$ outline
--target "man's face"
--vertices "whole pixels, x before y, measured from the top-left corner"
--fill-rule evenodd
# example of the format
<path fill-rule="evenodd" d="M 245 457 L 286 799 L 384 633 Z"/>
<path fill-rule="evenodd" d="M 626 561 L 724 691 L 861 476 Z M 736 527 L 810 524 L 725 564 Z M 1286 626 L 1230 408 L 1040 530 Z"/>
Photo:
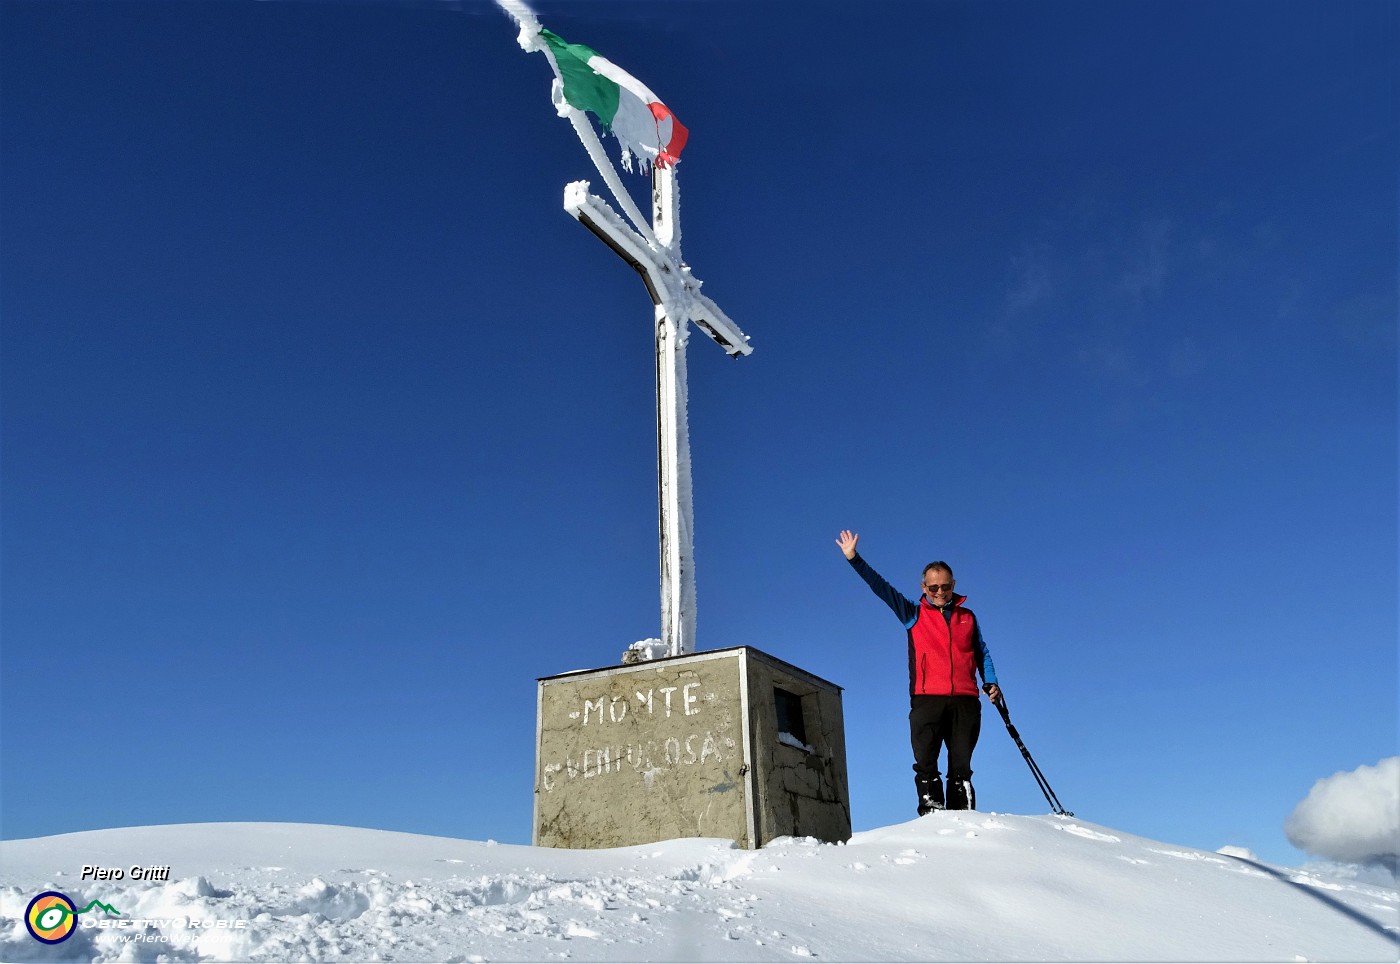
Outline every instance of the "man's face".
<path fill-rule="evenodd" d="M 930 569 L 924 574 L 923 581 L 924 594 L 931 604 L 942 607 L 952 601 L 954 593 L 955 580 L 948 570 Z"/>

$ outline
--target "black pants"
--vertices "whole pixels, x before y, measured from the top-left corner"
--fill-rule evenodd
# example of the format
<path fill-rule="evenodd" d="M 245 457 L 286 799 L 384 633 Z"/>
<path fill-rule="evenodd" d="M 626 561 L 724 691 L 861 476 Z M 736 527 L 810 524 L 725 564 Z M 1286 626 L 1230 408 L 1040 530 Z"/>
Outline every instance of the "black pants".
<path fill-rule="evenodd" d="M 916 780 L 932 782 L 939 777 L 939 756 L 945 743 L 948 750 L 947 772 L 950 780 L 971 780 L 971 758 L 980 733 L 981 705 L 979 696 L 942 696 L 916 695 L 911 697 L 910 728 Z"/>

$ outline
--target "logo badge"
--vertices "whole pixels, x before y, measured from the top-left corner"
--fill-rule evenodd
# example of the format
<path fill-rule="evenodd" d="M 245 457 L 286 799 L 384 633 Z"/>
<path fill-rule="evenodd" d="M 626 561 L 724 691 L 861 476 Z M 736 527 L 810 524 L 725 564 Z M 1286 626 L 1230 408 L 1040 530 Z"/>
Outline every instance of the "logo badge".
<path fill-rule="evenodd" d="M 48 944 L 58 944 L 70 937 L 77 925 L 77 912 L 71 899 L 62 893 L 50 891 L 36 896 L 28 905 L 25 916 L 25 923 L 29 933 L 38 941 Z"/>

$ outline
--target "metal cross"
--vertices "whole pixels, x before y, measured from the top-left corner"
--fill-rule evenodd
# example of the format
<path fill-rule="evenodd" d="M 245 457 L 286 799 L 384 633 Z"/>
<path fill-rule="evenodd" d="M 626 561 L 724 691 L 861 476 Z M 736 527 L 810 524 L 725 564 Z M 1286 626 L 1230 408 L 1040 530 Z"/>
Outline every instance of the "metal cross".
<path fill-rule="evenodd" d="M 693 322 L 734 358 L 751 353 L 748 338 L 700 289 L 701 285 L 681 259 L 677 185 L 674 165 L 652 167 L 652 239 L 645 238 L 630 226 L 602 199 L 590 193 L 588 181 L 577 181 L 565 186 L 564 209 L 587 227 L 640 275 L 654 306 L 656 369 L 662 641 L 669 656 L 692 653 L 695 645 L 695 587 L 693 549 L 693 512 L 686 404 L 685 322 Z"/>

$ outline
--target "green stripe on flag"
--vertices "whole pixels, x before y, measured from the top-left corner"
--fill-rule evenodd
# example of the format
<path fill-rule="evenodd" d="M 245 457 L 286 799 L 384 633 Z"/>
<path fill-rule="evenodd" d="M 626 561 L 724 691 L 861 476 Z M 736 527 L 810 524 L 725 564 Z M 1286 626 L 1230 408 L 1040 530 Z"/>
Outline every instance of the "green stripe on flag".
<path fill-rule="evenodd" d="M 577 109 L 593 112 L 605 126 L 610 127 L 618 109 L 620 92 L 617 84 L 594 71 L 586 62 L 598 54 L 583 44 L 570 44 L 548 29 L 541 29 L 540 34 L 551 48 L 563 80 L 563 91 L 566 102 Z"/>

